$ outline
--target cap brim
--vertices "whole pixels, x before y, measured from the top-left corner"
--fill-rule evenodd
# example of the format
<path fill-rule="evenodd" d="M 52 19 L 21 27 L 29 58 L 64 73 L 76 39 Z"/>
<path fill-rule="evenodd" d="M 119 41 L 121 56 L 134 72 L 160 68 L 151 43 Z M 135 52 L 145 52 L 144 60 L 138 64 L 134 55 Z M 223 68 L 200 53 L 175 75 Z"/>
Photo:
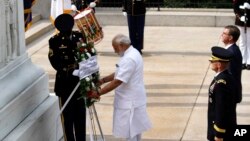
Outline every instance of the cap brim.
<path fill-rule="evenodd" d="M 208 60 L 211 61 L 218 61 L 227 62 L 231 60 L 227 59 L 223 59 L 212 55 L 210 59 Z"/>

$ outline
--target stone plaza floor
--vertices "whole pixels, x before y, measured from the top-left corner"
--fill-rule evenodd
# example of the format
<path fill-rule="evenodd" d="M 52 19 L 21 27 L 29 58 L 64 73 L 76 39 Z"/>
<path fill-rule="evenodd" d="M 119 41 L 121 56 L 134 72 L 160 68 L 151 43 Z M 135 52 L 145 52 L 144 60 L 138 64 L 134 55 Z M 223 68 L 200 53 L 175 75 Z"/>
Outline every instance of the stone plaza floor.
<path fill-rule="evenodd" d="M 223 46 L 220 40 L 220 36 L 224 27 L 176 27 L 154 26 L 145 26 L 145 32 L 143 56 L 144 62 L 144 77 L 148 100 L 147 103 L 147 110 L 153 125 L 153 128 L 143 134 L 143 141 L 202 141 L 206 140 L 207 118 L 207 109 L 208 87 L 215 73 L 210 68 L 208 59 L 211 53 L 211 47 L 216 45 Z M 121 33 L 128 35 L 128 31 L 127 26 L 103 26 L 104 38 L 96 47 L 98 54 L 98 58 L 101 76 L 107 75 L 111 73 L 115 70 L 115 65 L 119 58 L 113 51 L 111 44 L 111 40 L 116 34 Z M 103 132 L 107 141 L 123 141 L 112 137 L 112 118 L 114 91 L 102 97 L 100 102 L 96 103 L 96 106 Z M 54 77 L 55 73 L 47 58 L 48 50 L 48 39 L 53 34 L 49 34 L 40 46 L 28 49 L 28 53 L 34 63 L 41 67 L 48 73 L 50 90 L 53 94 Z M 250 71 L 244 70 L 242 74 L 243 94 L 243 100 L 237 107 L 238 124 L 250 124 L 250 75 Z"/>

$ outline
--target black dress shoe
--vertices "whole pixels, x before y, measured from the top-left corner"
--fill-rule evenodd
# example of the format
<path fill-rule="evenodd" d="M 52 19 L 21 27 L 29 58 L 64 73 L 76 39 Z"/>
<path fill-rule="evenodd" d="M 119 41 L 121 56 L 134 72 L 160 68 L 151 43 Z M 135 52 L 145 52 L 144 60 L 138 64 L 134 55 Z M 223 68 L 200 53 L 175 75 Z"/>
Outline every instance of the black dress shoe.
<path fill-rule="evenodd" d="M 247 65 L 246 64 L 242 64 L 242 70 L 247 69 Z"/>
<path fill-rule="evenodd" d="M 246 66 L 247 71 L 248 70 L 250 70 L 250 65 L 248 63 Z"/>

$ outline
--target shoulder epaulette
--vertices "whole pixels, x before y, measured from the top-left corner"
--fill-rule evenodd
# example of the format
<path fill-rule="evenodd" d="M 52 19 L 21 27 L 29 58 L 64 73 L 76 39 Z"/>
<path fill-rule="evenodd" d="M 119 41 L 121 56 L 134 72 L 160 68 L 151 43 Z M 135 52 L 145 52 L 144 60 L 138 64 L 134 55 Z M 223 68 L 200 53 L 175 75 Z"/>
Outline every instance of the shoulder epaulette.
<path fill-rule="evenodd" d="M 216 131 L 220 133 L 226 133 L 226 129 L 220 128 L 215 124 L 213 125 L 215 126 L 213 126 Z"/>
<path fill-rule="evenodd" d="M 55 34 L 55 35 L 51 37 L 52 39 L 57 37 L 59 34 Z"/>
<path fill-rule="evenodd" d="M 216 82 L 219 83 L 227 84 L 226 83 L 226 81 L 224 79 L 220 79 Z"/>

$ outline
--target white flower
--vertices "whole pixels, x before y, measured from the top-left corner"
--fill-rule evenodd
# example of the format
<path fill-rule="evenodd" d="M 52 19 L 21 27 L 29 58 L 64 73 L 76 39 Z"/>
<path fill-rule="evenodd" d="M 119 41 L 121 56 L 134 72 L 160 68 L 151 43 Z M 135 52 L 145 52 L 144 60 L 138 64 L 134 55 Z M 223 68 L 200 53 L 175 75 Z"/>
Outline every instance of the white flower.
<path fill-rule="evenodd" d="M 86 54 L 88 57 L 89 59 L 91 56 L 91 54 L 87 52 Z"/>
<path fill-rule="evenodd" d="M 81 58 L 84 58 L 84 54 L 81 54 Z"/>
<path fill-rule="evenodd" d="M 93 88 L 95 88 L 95 85 L 92 81 L 91 83 Z"/>
<path fill-rule="evenodd" d="M 98 99 L 93 98 L 92 97 L 91 102 L 98 102 L 100 100 Z"/>
<path fill-rule="evenodd" d="M 85 87 L 85 88 L 86 91 L 90 91 L 90 88 L 89 87 Z"/>
<path fill-rule="evenodd" d="M 92 81 L 93 78 L 91 74 L 89 77 L 88 75 L 89 79 L 91 79 Z"/>
<path fill-rule="evenodd" d="M 82 43 L 82 46 L 85 47 L 87 45 L 84 43 Z"/>
<path fill-rule="evenodd" d="M 84 79 L 88 82 L 91 80 L 89 79 L 91 78 L 87 77 Z"/>
<path fill-rule="evenodd" d="M 93 48 L 91 49 L 92 53 L 95 53 L 95 49 Z"/>

